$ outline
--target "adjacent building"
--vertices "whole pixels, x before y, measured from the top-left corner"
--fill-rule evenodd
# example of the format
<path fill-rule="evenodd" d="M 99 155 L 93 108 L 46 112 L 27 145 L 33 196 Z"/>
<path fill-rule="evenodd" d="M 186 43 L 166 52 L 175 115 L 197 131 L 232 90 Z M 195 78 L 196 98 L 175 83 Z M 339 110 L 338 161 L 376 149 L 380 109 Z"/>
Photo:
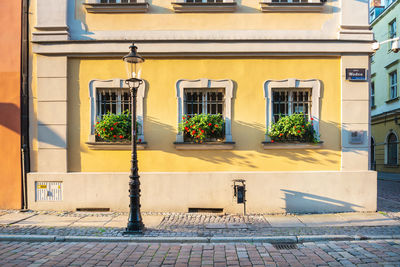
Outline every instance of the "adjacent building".
<path fill-rule="evenodd" d="M 144 83 L 139 87 L 137 112 L 139 124 L 139 164 L 142 211 L 221 211 L 229 213 L 242 213 L 244 207 L 238 196 L 238 186 L 245 186 L 244 202 L 248 213 L 375 211 L 377 190 L 376 172 L 369 170 L 369 88 L 368 84 L 369 58 L 373 36 L 368 24 L 368 2 L 355 0 L 262 1 L 244 0 L 199 1 L 179 0 L 95 1 L 32 0 L 30 8 L 32 31 L 32 112 L 30 117 L 31 137 L 31 171 L 28 176 L 28 190 L 29 208 L 36 209 L 72 210 L 81 209 L 128 210 L 128 174 L 130 166 L 130 146 L 115 138 L 114 142 L 105 142 L 97 137 L 96 124 L 106 112 L 119 113 L 129 108 L 129 92 L 124 82 L 127 77 L 122 59 L 133 40 L 145 59 L 141 73 Z M 289 115 L 304 112 L 319 142 L 277 142 L 265 133 L 281 115 Z M 185 117 L 201 113 L 222 114 L 224 131 L 221 139 L 192 142 L 178 127 Z"/>
<path fill-rule="evenodd" d="M 1 34 L 0 51 L 0 55 L 2 59 L 0 62 L 0 80 L 1 84 L 0 95 L 0 176 L 0 209 L 20 209 L 23 204 L 22 192 L 21 157 L 21 99 L 20 95 L 21 89 L 21 56 L 22 44 L 21 40 L 22 18 L 22 1 L 0 1 L 0 30 Z"/>
<path fill-rule="evenodd" d="M 371 57 L 371 128 L 372 132 L 371 141 L 371 168 L 381 172 L 400 173 L 399 161 L 400 153 L 399 147 L 400 129 L 400 108 L 398 83 L 399 79 L 398 74 L 400 66 L 400 54 L 392 50 L 392 42 L 387 42 L 380 47 Z M 393 0 L 391 1 L 374 1 L 371 7 L 370 14 L 371 25 L 376 41 L 381 42 L 398 37 L 398 33 L 397 24 L 400 19 L 400 1 Z"/>

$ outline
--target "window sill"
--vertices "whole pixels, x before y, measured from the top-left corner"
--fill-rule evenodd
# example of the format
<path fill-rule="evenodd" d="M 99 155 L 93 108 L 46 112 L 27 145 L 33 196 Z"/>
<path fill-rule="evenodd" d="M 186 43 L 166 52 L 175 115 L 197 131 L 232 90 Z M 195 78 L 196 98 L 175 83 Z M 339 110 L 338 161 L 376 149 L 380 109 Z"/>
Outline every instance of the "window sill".
<path fill-rule="evenodd" d="M 288 143 L 276 142 L 262 142 L 263 146 L 263 149 L 267 150 L 286 149 L 321 149 L 323 146 L 323 142 L 315 143 L 292 143 L 286 142 Z"/>
<path fill-rule="evenodd" d="M 88 13 L 144 13 L 148 12 L 149 7 L 149 3 L 85 3 L 82 5 L 84 5 Z"/>
<path fill-rule="evenodd" d="M 390 99 L 386 101 L 384 102 L 388 104 L 399 101 L 400 98 L 398 97 Z"/>
<path fill-rule="evenodd" d="M 173 8 L 176 13 L 217 13 L 215 12 L 222 13 L 231 13 L 236 11 L 237 6 L 236 2 L 214 3 L 189 3 L 173 2 L 172 4 Z"/>
<path fill-rule="evenodd" d="M 86 142 L 86 145 L 87 143 L 89 149 L 96 150 L 131 150 L 131 143 L 129 142 Z M 147 146 L 147 142 L 140 142 L 142 143 L 137 143 L 137 148 L 138 150 L 142 150 L 146 149 Z"/>
<path fill-rule="evenodd" d="M 180 150 L 233 150 L 234 148 L 235 142 L 218 142 L 198 143 L 177 142 L 174 143 L 175 149 Z"/>
<path fill-rule="evenodd" d="M 319 2 L 315 3 L 284 3 L 260 2 L 262 12 L 319 12 L 323 11 L 324 3 Z"/>

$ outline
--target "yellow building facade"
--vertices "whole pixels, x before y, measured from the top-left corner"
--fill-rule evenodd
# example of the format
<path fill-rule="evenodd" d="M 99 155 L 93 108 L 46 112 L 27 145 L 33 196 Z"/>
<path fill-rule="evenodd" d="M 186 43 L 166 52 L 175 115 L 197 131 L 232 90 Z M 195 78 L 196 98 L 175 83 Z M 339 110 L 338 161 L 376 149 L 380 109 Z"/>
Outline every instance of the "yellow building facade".
<path fill-rule="evenodd" d="M 173 2 L 162 0 L 147 2 L 124 3 L 101 1 L 36 0 L 31 3 L 33 65 L 32 70 L 31 156 L 33 169 L 28 180 L 30 208 L 41 209 L 72 210 L 90 208 L 128 210 L 128 173 L 130 166 L 130 146 L 116 142 L 106 143 L 97 141 L 94 129 L 98 116 L 100 96 L 115 93 L 122 99 L 126 76 L 122 58 L 133 40 L 138 47 L 138 52 L 146 59 L 142 71 L 143 84 L 139 87 L 137 113 L 140 124 L 138 153 L 143 211 L 163 211 L 186 212 L 190 210 L 209 209 L 240 214 L 244 209 L 234 196 L 235 179 L 245 180 L 247 213 L 376 211 L 376 173 L 369 170 L 369 96 L 367 80 L 354 82 L 346 78 L 346 70 L 356 68 L 368 71 L 368 59 L 372 38 L 368 23 L 368 5 L 359 1 L 320 1 L 310 0 L 306 3 L 227 1 L 212 3 Z M 202 144 L 187 142 L 178 128 L 184 114 L 188 114 L 187 92 L 219 92 L 223 94 L 221 108 L 225 123 L 225 142 Z M 307 113 L 319 138 L 320 143 L 272 143 L 266 132 L 274 121 L 277 91 L 287 94 L 286 104 L 295 112 L 294 92 L 307 92 Z"/>

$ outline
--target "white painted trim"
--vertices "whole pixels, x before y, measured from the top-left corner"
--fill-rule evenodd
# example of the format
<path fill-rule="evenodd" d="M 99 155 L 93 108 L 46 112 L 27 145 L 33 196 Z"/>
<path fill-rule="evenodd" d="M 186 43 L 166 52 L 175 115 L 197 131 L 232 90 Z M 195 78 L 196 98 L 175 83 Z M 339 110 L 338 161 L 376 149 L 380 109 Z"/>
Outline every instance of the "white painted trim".
<path fill-rule="evenodd" d="M 90 142 L 95 142 L 94 127 L 96 120 L 96 116 L 97 112 L 96 107 L 96 94 L 97 88 L 130 88 L 125 84 L 124 79 L 116 78 L 117 79 L 105 80 L 91 80 L 89 83 L 89 89 L 90 111 L 90 134 L 88 140 Z M 144 122 L 143 115 L 144 117 L 143 101 L 145 94 L 146 84 L 144 81 L 139 87 L 137 93 L 137 106 L 136 104 L 137 121 L 141 126 L 138 130 L 138 138 L 145 142 L 144 135 L 144 129 L 143 120 Z"/>
<path fill-rule="evenodd" d="M 310 88 L 312 92 L 312 104 L 310 118 L 313 118 L 314 130 L 317 136 L 319 136 L 320 107 L 321 85 L 321 81 L 316 79 L 304 80 L 298 80 L 294 78 L 290 78 L 285 80 L 269 80 L 265 81 L 263 89 L 264 95 L 265 100 L 266 98 L 266 129 L 268 129 L 272 123 L 272 116 L 273 112 L 272 101 L 272 89 L 283 88 L 291 89 L 306 88 Z M 265 137 L 265 141 L 267 142 L 271 141 L 268 135 L 266 133 Z"/>
<path fill-rule="evenodd" d="M 223 114 L 225 121 L 225 142 L 232 142 L 231 124 L 232 114 L 232 105 L 233 89 L 234 85 L 232 80 L 227 79 L 221 80 L 212 80 L 204 78 L 194 80 L 189 80 L 181 79 L 176 82 L 176 89 L 177 103 L 178 125 L 182 121 L 182 117 L 184 113 L 184 88 L 196 88 L 200 89 L 217 88 L 225 88 L 225 101 L 224 114 Z M 176 136 L 176 142 L 183 142 L 183 135 L 180 131 Z"/>
<path fill-rule="evenodd" d="M 397 138 L 397 142 L 399 142 L 399 136 L 392 128 L 387 134 L 385 138 L 384 153 L 384 163 L 385 165 L 388 164 L 388 154 L 387 156 L 388 150 L 388 139 L 389 135 L 393 133 L 396 137 Z M 398 153 L 399 155 L 399 143 L 397 143 L 397 150 L 396 161 L 397 159 L 396 165 L 400 164 L 399 163 L 399 158 Z"/>

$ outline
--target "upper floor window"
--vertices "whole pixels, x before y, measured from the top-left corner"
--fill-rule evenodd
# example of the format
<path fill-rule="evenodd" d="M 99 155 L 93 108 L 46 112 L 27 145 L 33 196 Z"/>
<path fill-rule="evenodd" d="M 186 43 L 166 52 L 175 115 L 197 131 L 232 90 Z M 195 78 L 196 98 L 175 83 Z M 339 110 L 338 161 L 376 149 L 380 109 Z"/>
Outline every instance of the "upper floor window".
<path fill-rule="evenodd" d="M 148 11 L 149 5 L 146 0 L 88 0 L 87 3 L 83 3 L 88 13 L 144 13 Z"/>
<path fill-rule="evenodd" d="M 100 0 L 100 3 L 137 3 L 137 0 Z"/>
<path fill-rule="evenodd" d="M 397 71 L 392 71 L 394 72 L 389 73 L 389 99 L 393 99 L 397 98 Z"/>
<path fill-rule="evenodd" d="M 372 82 L 371 83 L 371 107 L 374 107 L 375 105 L 375 85 L 374 81 Z"/>
<path fill-rule="evenodd" d="M 212 12 L 233 12 L 236 10 L 237 4 L 235 0 L 176 0 L 176 2 L 173 2 L 172 5 L 175 12 L 182 13 L 191 13 Z"/>
<path fill-rule="evenodd" d="M 320 12 L 323 10 L 323 6 L 326 0 L 262 0 L 260 3 L 262 12 Z"/>
<path fill-rule="evenodd" d="M 397 30 L 396 19 L 392 20 L 388 25 L 388 39 L 391 39 L 396 38 L 397 34 Z M 390 42 L 388 43 L 389 45 L 388 49 L 391 50 L 393 42 Z"/>

